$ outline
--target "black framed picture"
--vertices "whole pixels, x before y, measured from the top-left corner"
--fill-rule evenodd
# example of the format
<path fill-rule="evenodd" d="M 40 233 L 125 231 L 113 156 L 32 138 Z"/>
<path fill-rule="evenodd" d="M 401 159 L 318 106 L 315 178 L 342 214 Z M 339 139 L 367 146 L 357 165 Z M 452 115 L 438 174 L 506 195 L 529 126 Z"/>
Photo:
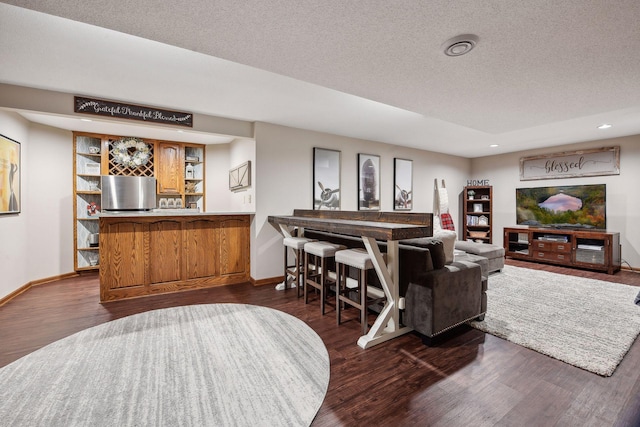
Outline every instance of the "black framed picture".
<path fill-rule="evenodd" d="M 333 150 L 314 147 L 313 156 L 313 206 L 314 210 L 328 209 L 335 210 L 340 210 L 340 180 L 341 152 L 337 150 Z"/>
<path fill-rule="evenodd" d="M 411 210 L 413 206 L 412 203 L 412 160 L 394 158 L 394 210 Z"/>
<path fill-rule="evenodd" d="M 20 213 L 21 185 L 20 179 L 21 171 L 21 147 L 20 143 L 10 138 L 0 135 L 0 214 L 13 214 Z"/>
<path fill-rule="evenodd" d="M 363 154 L 358 154 L 358 206 L 359 210 L 380 210 L 380 157 L 377 155 Z"/>

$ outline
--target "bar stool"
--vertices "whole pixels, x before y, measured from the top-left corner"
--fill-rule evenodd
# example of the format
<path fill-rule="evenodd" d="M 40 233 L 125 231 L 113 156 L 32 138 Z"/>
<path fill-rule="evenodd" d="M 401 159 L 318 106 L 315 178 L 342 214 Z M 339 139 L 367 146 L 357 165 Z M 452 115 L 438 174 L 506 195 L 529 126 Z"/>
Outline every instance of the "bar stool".
<path fill-rule="evenodd" d="M 345 248 L 345 246 L 324 241 L 308 242 L 304 246 L 305 255 L 304 272 L 304 296 L 305 304 L 308 304 L 308 299 L 309 287 L 312 287 L 320 291 L 321 311 L 323 316 L 325 312 L 325 304 L 330 284 L 335 280 L 329 276 L 328 261 L 334 258 L 336 252 Z"/>
<path fill-rule="evenodd" d="M 292 281 L 297 286 L 297 295 L 299 299 L 302 295 L 302 285 L 300 281 L 300 277 L 303 276 L 304 268 L 304 244 L 317 240 L 303 237 L 285 237 L 283 241 L 284 251 L 284 286 L 286 290 L 290 276 Z M 288 264 L 288 248 L 292 249 L 294 257 L 294 264 Z"/>
<path fill-rule="evenodd" d="M 339 326 L 341 322 L 341 307 L 345 303 L 360 310 L 360 319 L 363 336 L 367 333 L 368 326 L 367 321 L 368 306 L 387 300 L 382 289 L 367 284 L 367 271 L 374 268 L 371 258 L 366 250 L 362 249 L 348 249 L 336 252 L 335 257 L 337 276 L 336 303 L 337 323 Z M 351 267 L 359 270 L 357 281 L 348 277 L 345 271 L 347 267 Z M 355 292 L 357 299 L 352 299 L 349 294 Z"/>

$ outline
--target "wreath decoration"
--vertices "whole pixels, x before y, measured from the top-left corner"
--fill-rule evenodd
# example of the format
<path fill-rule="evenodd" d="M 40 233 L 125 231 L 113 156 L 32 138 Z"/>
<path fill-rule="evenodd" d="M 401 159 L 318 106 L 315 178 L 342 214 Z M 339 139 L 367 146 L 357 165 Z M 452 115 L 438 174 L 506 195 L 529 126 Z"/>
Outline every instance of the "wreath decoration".
<path fill-rule="evenodd" d="M 150 148 L 142 139 L 131 137 L 126 137 L 116 141 L 113 145 L 112 153 L 115 163 L 130 168 L 136 168 L 140 166 L 146 165 L 150 158 Z"/>

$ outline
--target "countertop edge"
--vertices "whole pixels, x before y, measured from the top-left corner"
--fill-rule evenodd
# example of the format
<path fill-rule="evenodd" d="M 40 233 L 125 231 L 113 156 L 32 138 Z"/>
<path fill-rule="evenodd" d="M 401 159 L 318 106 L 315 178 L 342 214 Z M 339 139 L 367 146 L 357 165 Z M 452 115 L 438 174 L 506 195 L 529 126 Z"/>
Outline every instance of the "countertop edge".
<path fill-rule="evenodd" d="M 233 216 L 244 215 L 255 215 L 255 212 L 189 212 L 189 209 L 185 209 L 185 212 L 180 212 L 176 210 L 162 210 L 138 212 L 103 212 L 97 215 L 98 218 L 109 218 L 132 217 L 170 217 L 193 216 L 222 216 L 229 215 Z"/>

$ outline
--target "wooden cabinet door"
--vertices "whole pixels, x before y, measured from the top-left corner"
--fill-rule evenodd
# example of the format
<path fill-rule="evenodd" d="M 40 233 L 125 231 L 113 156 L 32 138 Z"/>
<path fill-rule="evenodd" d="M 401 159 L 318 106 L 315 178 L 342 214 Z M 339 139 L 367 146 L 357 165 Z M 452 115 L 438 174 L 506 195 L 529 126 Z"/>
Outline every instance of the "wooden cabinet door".
<path fill-rule="evenodd" d="M 146 282 L 145 274 L 147 269 L 147 261 L 145 253 L 145 235 L 147 231 L 145 224 L 124 221 L 105 225 L 101 227 L 101 233 L 108 238 L 101 238 L 100 265 L 100 276 L 101 290 L 107 290 L 140 286 Z M 100 299 L 106 300 L 106 297 Z"/>
<path fill-rule="evenodd" d="M 180 221 L 162 220 L 149 224 L 149 263 L 150 283 L 154 284 L 166 282 L 177 281 L 182 278 L 182 250 L 183 246 L 182 237 L 182 227 Z"/>
<path fill-rule="evenodd" d="M 207 219 L 203 219 L 185 223 L 185 245 L 186 251 L 185 255 L 186 273 L 187 279 L 193 279 L 219 276 L 219 265 L 218 260 L 219 244 L 218 240 L 219 232 L 219 221 L 215 221 Z"/>
<path fill-rule="evenodd" d="M 227 219 L 221 221 L 220 234 L 220 273 L 222 276 L 226 275 L 246 273 L 248 270 L 249 252 L 248 220 L 240 219 Z"/>
<path fill-rule="evenodd" d="M 184 162 L 183 159 L 182 145 L 175 143 L 159 143 L 156 151 L 157 163 L 156 177 L 158 186 L 158 193 L 165 194 L 181 194 L 184 186 L 183 167 Z"/>

